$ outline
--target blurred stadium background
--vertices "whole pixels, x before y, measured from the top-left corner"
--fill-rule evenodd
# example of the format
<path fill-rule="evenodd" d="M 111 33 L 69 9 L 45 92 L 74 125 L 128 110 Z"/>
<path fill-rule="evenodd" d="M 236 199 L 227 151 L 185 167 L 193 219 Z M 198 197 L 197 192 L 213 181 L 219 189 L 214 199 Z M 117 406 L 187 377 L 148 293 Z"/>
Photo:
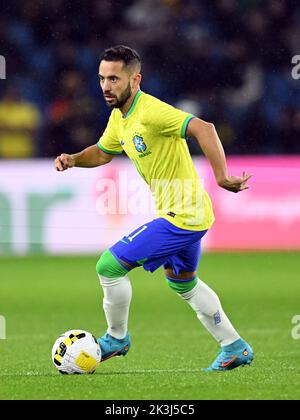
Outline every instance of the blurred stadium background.
<path fill-rule="evenodd" d="M 0 19 L 0 55 L 6 59 L 6 78 L 0 81 L 0 312 L 7 320 L 7 341 L 1 343 L 0 374 L 0 398 L 179 398 L 300 398 L 299 343 L 291 337 L 292 319 L 299 311 L 300 189 L 300 72 L 297 65 L 300 48 L 300 6 L 297 0 L 130 0 L 124 1 L 96 0 L 2 1 Z M 145 186 L 126 156 L 116 157 L 111 165 L 87 170 L 77 168 L 61 173 L 54 172 L 53 158 L 63 152 L 73 153 L 97 142 L 110 116 L 98 85 L 98 58 L 103 49 L 117 44 L 126 44 L 136 49 L 142 57 L 142 90 L 215 124 L 227 154 L 230 173 L 237 175 L 245 170 L 253 175 L 249 190 L 237 195 L 226 192 L 216 186 L 210 167 L 193 139 L 187 141 L 197 169 L 213 201 L 217 220 L 203 244 L 207 253 L 200 266 L 200 275 L 219 293 L 235 324 L 256 349 L 257 360 L 253 369 L 234 373 L 232 381 L 219 377 L 200 379 L 198 370 L 212 361 L 214 349 L 205 332 L 197 328 L 193 317 L 163 284 L 160 270 L 152 276 L 138 268 L 132 274 L 135 296 L 132 308 L 132 333 L 136 344 L 127 360 L 108 362 L 92 380 L 85 383 L 86 395 L 82 395 L 81 382 L 72 381 L 68 387 L 50 377 L 56 374 L 49 358 L 52 341 L 62 332 L 76 326 L 102 334 L 105 325 L 94 267 L 98 255 L 109 245 L 153 217 L 152 201 Z M 182 356 L 182 341 L 190 343 L 184 351 L 189 360 Z M 24 344 L 20 359 L 20 339 Z M 153 336 L 160 338 L 153 343 Z"/>
<path fill-rule="evenodd" d="M 51 159 L 62 152 L 72 153 L 96 142 L 105 127 L 109 113 L 98 86 L 98 55 L 107 47 L 120 43 L 127 44 L 138 50 L 143 60 L 143 90 L 215 124 L 227 153 L 231 172 L 246 170 L 253 174 L 249 193 L 233 197 L 216 188 L 209 168 L 200 156 L 201 152 L 193 139 L 188 142 L 198 170 L 214 200 L 217 221 L 205 246 L 209 249 L 300 249 L 300 80 L 292 77 L 292 58 L 300 52 L 300 6 L 296 1 L 224 0 L 217 1 L 145 0 L 136 1 L 54 0 L 50 2 L 27 0 L 5 2 L 2 7 L 0 21 L 1 55 L 6 59 L 6 79 L 0 81 L 0 221 L 0 252 L 24 254 L 32 252 L 96 252 L 149 218 L 147 206 L 133 210 L 131 215 L 106 215 L 103 209 L 106 187 L 98 184 L 100 179 L 112 179 L 122 194 L 133 200 L 149 200 L 142 188 L 120 185 L 120 171 L 130 172 L 130 179 L 138 179 L 125 158 L 115 159 L 113 170 L 110 166 L 88 171 L 74 170 L 72 174 L 56 174 L 52 169 Z"/>

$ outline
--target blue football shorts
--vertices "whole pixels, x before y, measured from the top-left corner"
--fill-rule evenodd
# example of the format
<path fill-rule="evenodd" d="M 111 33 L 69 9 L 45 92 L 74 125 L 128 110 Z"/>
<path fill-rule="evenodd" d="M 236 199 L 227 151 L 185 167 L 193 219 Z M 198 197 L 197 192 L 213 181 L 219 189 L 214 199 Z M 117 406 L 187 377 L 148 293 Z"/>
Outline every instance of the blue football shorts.
<path fill-rule="evenodd" d="M 122 261 L 129 264 L 133 267 L 143 266 L 145 270 L 152 272 L 162 265 L 166 268 L 172 268 L 175 275 L 179 275 L 181 271 L 191 272 L 196 271 L 200 260 L 201 252 L 201 240 L 207 231 L 192 231 L 179 228 L 163 218 L 157 218 L 143 225 L 128 235 L 123 238 L 109 249 L 116 259 L 126 268 Z"/>

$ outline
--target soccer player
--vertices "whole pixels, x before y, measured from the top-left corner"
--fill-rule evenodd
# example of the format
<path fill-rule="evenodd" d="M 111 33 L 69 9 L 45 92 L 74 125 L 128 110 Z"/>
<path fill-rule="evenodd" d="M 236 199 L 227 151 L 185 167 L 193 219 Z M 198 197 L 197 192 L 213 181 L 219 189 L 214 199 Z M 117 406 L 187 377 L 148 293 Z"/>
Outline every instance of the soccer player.
<path fill-rule="evenodd" d="M 125 152 L 150 188 L 155 199 L 157 211 L 157 218 L 145 224 L 123 238 L 103 253 L 97 263 L 96 268 L 104 294 L 103 306 L 108 326 L 107 332 L 98 340 L 102 351 L 102 361 L 114 356 L 126 355 L 130 347 L 130 337 L 128 333 L 128 318 L 132 292 L 128 272 L 140 266 L 152 272 L 163 264 L 168 285 L 190 305 L 203 325 L 220 344 L 222 350 L 207 371 L 222 371 L 232 369 L 242 365 L 251 364 L 253 357 L 253 350 L 239 335 L 224 312 L 219 299 L 215 292 L 197 277 L 197 268 L 200 258 L 202 239 L 214 222 L 213 210 L 210 199 L 199 179 L 186 144 L 186 137 L 195 137 L 211 165 L 218 185 L 227 190 L 236 193 L 247 189 L 247 182 L 251 175 L 244 173 L 242 177 L 228 175 L 224 150 L 215 129 L 214 125 L 173 107 L 140 90 L 141 78 L 141 61 L 138 53 L 129 47 L 120 45 L 105 50 L 100 59 L 99 72 L 100 85 L 106 102 L 112 110 L 107 126 L 98 143 L 87 148 L 79 153 L 71 155 L 63 153 L 55 159 L 55 170 L 62 171 L 74 167 L 96 167 L 111 162 L 115 156 Z"/>

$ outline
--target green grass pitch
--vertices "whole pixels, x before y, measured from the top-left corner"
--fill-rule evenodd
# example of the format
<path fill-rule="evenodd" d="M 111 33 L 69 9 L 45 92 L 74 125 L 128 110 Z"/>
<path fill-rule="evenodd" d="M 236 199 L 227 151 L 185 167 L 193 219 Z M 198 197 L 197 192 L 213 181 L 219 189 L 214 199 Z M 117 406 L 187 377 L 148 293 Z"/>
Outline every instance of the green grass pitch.
<path fill-rule="evenodd" d="M 94 375 L 80 376 L 67 376 L 58 374 L 52 363 L 50 354 L 53 343 L 60 333 L 73 328 L 85 329 L 99 336 L 106 328 L 102 307 L 102 294 L 95 271 L 96 257 L 55 257 L 1 258 L 0 263 L 0 314 L 6 318 L 7 339 L 0 341 L 0 399 L 106 399 L 110 400 L 145 399 L 197 400 L 204 399 L 300 399 L 300 341 L 292 338 L 292 318 L 300 312 L 300 253 L 267 253 L 233 254 L 204 254 L 199 269 L 199 276 L 219 294 L 225 310 L 240 333 L 255 349 L 255 360 L 253 366 L 240 368 L 230 372 L 204 373 L 200 369 L 208 366 L 217 354 L 218 346 L 198 321 L 192 310 L 167 286 L 161 269 L 152 275 L 141 269 L 134 270 L 130 275 L 134 291 L 130 317 L 130 330 L 132 338 L 132 349 L 126 357 L 114 358 L 99 366 Z"/>

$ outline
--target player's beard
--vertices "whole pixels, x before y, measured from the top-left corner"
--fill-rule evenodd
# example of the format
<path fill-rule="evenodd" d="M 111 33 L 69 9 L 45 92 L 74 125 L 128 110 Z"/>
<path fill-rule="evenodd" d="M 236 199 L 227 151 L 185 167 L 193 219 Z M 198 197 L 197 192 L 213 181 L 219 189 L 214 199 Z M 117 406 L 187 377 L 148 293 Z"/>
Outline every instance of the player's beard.
<path fill-rule="evenodd" d="M 116 102 L 111 104 L 107 102 L 107 104 L 111 109 L 116 108 L 122 108 L 126 103 L 131 96 L 132 94 L 132 90 L 130 84 L 130 82 L 118 99 L 116 96 Z"/>

